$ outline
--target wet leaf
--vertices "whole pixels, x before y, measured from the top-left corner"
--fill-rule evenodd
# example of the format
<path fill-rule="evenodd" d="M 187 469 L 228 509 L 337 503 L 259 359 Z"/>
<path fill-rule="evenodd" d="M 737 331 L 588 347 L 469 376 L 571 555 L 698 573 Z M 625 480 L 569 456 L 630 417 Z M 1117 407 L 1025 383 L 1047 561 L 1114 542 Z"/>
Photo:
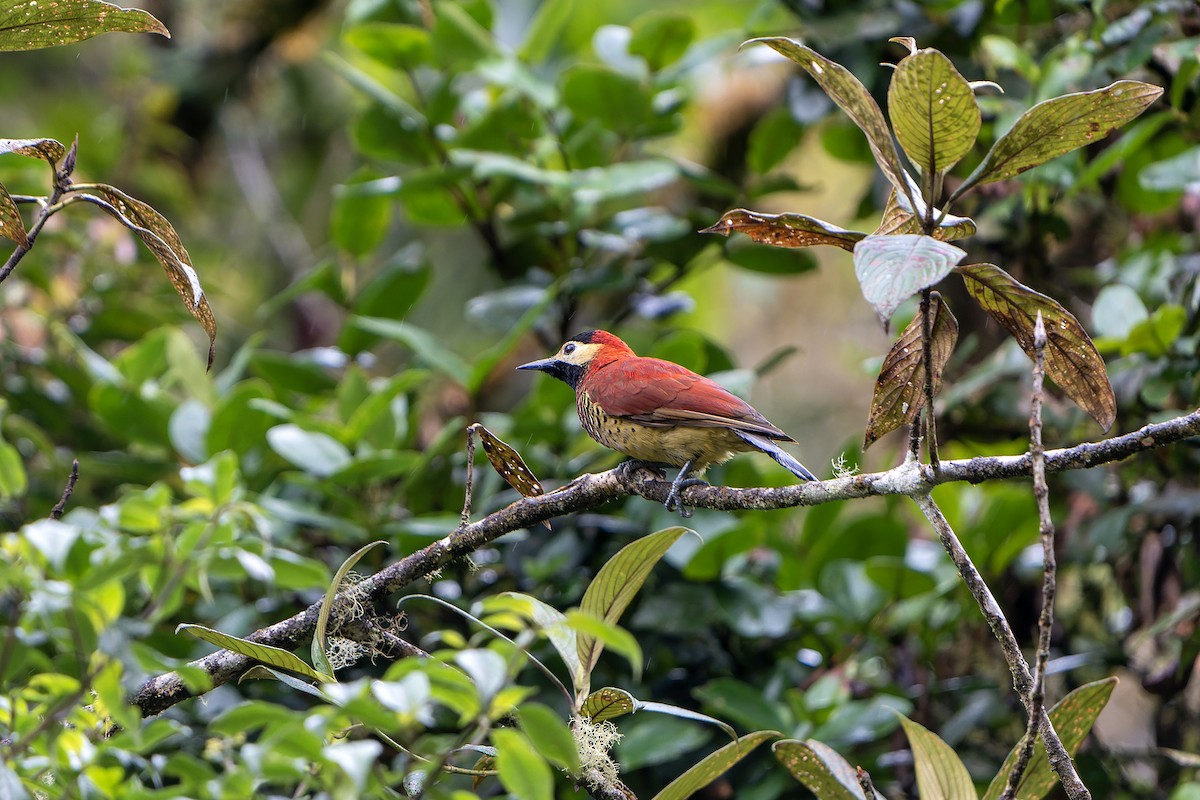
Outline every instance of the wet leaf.
<path fill-rule="evenodd" d="M 864 796 L 858 784 L 854 769 L 836 752 L 820 742 L 811 739 L 807 741 L 785 740 L 774 743 L 773 749 L 776 759 L 788 769 L 792 776 L 822 800 L 863 800 Z"/>
<path fill-rule="evenodd" d="M 898 140 L 910 159 L 926 174 L 944 172 L 958 162 L 973 146 L 981 126 L 981 114 L 971 87 L 945 55 L 934 49 L 923 49 L 915 52 L 898 63 L 888 91 L 888 111 Z"/>
<path fill-rule="evenodd" d="M 1069 94 L 1047 100 L 1032 107 L 1021 116 L 1009 131 L 997 141 L 974 172 L 954 193 L 956 197 L 975 185 L 1007 179 L 1077 148 L 1100 140 L 1139 115 L 1162 94 L 1163 88 L 1137 81 L 1121 80 L 1099 90 Z"/>
<path fill-rule="evenodd" d="M 758 42 L 763 43 L 802 66 L 830 97 L 854 122 L 865 134 L 874 157 L 884 174 L 898 191 L 907 193 L 908 187 L 904 180 L 902 169 L 893 141 L 891 132 L 881 110 L 868 90 L 851 72 L 841 65 L 824 57 L 797 41 L 784 37 L 771 37 L 750 40 L 747 44 Z"/>
<path fill-rule="evenodd" d="M 953 749 L 938 736 L 919 724 L 905 717 L 901 717 L 900 722 L 906 733 L 913 755 L 915 772 L 920 796 L 942 798 L 946 800 L 976 800 L 977 796 L 969 773 Z"/>
<path fill-rule="evenodd" d="M 1073 757 L 1106 704 L 1117 682 L 1117 678 L 1111 677 L 1086 684 L 1072 691 L 1049 711 L 1049 716 L 1068 754 Z M 1040 736 L 1024 776 L 1018 784 L 1015 796 L 1016 800 L 1039 800 L 1049 794 L 1059 782 L 1048 761 Z M 1008 776 L 1016 762 L 1020 747 L 1020 742 L 1009 754 L 983 796 L 983 800 L 996 800 L 1003 792 Z"/>
<path fill-rule="evenodd" d="M 921 222 L 913 212 L 902 205 L 894 189 L 889 195 L 880 224 L 872 235 L 919 234 L 923 231 Z M 976 223 L 970 218 L 951 215 L 947 214 L 933 232 L 933 238 L 943 241 L 953 241 L 973 236 L 976 232 Z M 935 220 L 942 216 L 940 210 L 935 213 Z"/>
<path fill-rule="evenodd" d="M 949 274 L 967 254 L 960 248 L 924 235 L 904 234 L 903 235 L 869 236 L 858 243 L 854 251 L 855 270 L 865 298 L 871 303 L 885 328 L 892 314 L 901 303 L 918 291 L 933 285 Z"/>
<path fill-rule="evenodd" d="M 322 683 L 334 682 L 333 677 L 316 670 L 289 651 L 272 646 L 253 642 L 198 625 L 184 623 L 176 627 L 176 633 L 184 632 L 216 646 L 282 669 L 299 674 Z"/>
<path fill-rule="evenodd" d="M 4 186 L 0 183 L 0 236 L 15 242 L 25 248 L 29 248 L 29 242 L 23 220 L 15 203 Z"/>
<path fill-rule="evenodd" d="M 746 735 L 707 756 L 673 781 L 655 796 L 653 800 L 685 800 L 712 782 L 764 742 L 780 735 L 777 731 L 758 731 Z"/>
<path fill-rule="evenodd" d="M 806 215 L 790 213 L 780 214 L 768 214 L 742 209 L 735 209 L 725 213 L 717 223 L 699 232 L 704 233 L 715 233 L 728 236 L 736 232 L 745 234 L 755 242 L 781 247 L 798 248 L 819 245 L 832 245 L 852 252 L 855 244 L 867 235 L 863 233 L 846 230 Z"/>
<path fill-rule="evenodd" d="M 637 700 L 627 691 L 612 687 L 605 687 L 594 692 L 586 698 L 580 707 L 579 714 L 593 722 L 600 722 L 617 718 L 635 712 L 637 705 Z"/>
<path fill-rule="evenodd" d="M 155 33 L 170 38 L 170 33 L 162 23 L 146 11 L 138 9 L 127 9 L 97 0 L 58 0 L 51 2 L 28 0 L 0 9 L 0 51 L 29 50 L 71 44 L 108 32 Z"/>
<path fill-rule="evenodd" d="M 864 450 L 883 436 L 904 424 L 911 424 L 924 404 L 925 369 L 922 344 L 923 318 L 918 314 L 903 331 L 885 358 L 876 382 L 864 439 Z M 958 337 L 958 323 L 938 293 L 932 292 L 930 306 L 933 319 L 931 330 L 931 354 L 933 366 L 933 390 L 936 395 L 940 388 L 943 369 L 948 361 Z"/>
<path fill-rule="evenodd" d="M 215 354 L 216 321 L 187 251 L 170 222 L 151 206 L 111 186 L 100 184 L 91 189 L 105 202 L 100 206 L 136 234 L 159 261 L 187 309 L 202 326 L 209 338 L 207 366 L 211 369 Z"/>
<path fill-rule="evenodd" d="M 41 139 L 0 139 L 0 154 L 9 153 L 35 158 L 43 158 L 53 166 L 66 152 L 66 148 L 61 143 L 53 139 L 43 138 Z M 4 14 L 0 10 L 0 15 Z"/>
<path fill-rule="evenodd" d="M 1115 421 L 1116 402 L 1104 363 L 1091 339 L 1076 318 L 1055 300 L 1019 283 L 1010 275 L 995 265 L 983 263 L 957 267 L 970 294 L 990 316 L 1011 333 L 1028 356 L 1034 360 L 1033 332 L 1037 312 L 1041 312 L 1046 326 L 1048 341 L 1045 353 L 1047 373 L 1071 399 L 1091 416 L 1107 431 Z"/>

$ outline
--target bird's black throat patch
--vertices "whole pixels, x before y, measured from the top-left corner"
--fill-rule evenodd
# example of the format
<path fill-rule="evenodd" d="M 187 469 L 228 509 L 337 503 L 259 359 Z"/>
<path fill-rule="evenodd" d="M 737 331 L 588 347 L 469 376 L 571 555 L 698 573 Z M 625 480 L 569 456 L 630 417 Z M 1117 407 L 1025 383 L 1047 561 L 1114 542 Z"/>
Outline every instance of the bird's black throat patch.
<path fill-rule="evenodd" d="M 572 364 L 559 360 L 555 360 L 543 367 L 542 371 L 566 383 L 573 389 L 577 388 L 579 383 L 583 379 L 584 369 L 583 365 Z"/>

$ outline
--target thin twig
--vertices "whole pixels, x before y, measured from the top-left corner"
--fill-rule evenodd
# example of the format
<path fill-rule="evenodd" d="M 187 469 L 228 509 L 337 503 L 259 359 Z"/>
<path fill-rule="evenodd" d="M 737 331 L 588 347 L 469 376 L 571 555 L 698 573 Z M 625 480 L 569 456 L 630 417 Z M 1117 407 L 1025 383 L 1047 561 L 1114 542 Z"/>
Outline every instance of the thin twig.
<path fill-rule="evenodd" d="M 936 430 L 936 416 L 934 408 L 934 377 L 932 343 L 932 289 L 926 288 L 921 292 L 920 312 L 922 319 L 922 355 L 924 367 L 924 382 L 923 391 L 925 399 L 924 407 L 926 427 L 926 446 L 929 457 L 930 464 L 935 471 L 940 468 L 940 463 Z"/>
<path fill-rule="evenodd" d="M 1029 721 L 1017 759 L 1009 775 L 1001 800 L 1011 800 L 1015 797 L 1018 786 L 1033 754 L 1038 723 L 1044 710 L 1045 696 L 1045 675 L 1052 635 L 1056 589 L 1055 529 L 1050 514 L 1045 467 L 1045 455 L 1042 434 L 1043 388 L 1047 337 L 1043 319 L 1039 310 L 1036 319 L 1034 333 L 1035 363 L 1033 371 L 1030 423 L 1030 450 L 1034 491 L 1038 510 L 1040 535 L 1043 551 L 1043 580 L 1038 642 L 1032 677 L 1033 681 L 1032 693 L 1028 703 Z"/>
<path fill-rule="evenodd" d="M 476 423 L 466 428 L 467 440 L 467 450 L 464 505 L 460 518 L 460 530 L 470 524 L 473 487 L 473 468 L 475 453 L 475 441 Z"/>
<path fill-rule="evenodd" d="M 78 458 L 73 460 L 71 472 L 61 498 L 51 511 L 50 516 L 53 520 L 59 520 L 65 512 L 66 505 L 71 497 L 78 478 L 79 466 Z"/>
<path fill-rule="evenodd" d="M 530 527 L 558 516 L 588 510 L 632 494 L 663 503 L 670 488 L 667 482 L 643 479 L 643 472 L 625 477 L 619 469 L 578 477 L 564 489 L 518 500 L 394 563 L 356 585 L 355 593 L 363 602 L 379 600 L 509 532 Z M 1031 475 L 1031 456 L 1026 454 L 1019 456 L 993 456 L 943 462 L 937 473 L 919 463 L 907 462 L 891 470 L 774 488 L 689 487 L 683 497 L 690 506 L 719 510 L 761 510 L 808 506 L 861 497 L 889 495 L 925 496 L 937 485 L 960 481 L 975 483 Z M 1046 472 L 1086 468 L 1122 459 L 1147 450 L 1200 435 L 1200 410 L 1108 440 L 1045 452 Z M 138 688 L 130 699 L 146 715 L 157 714 L 193 695 L 176 672 L 151 677 Z M 305 610 L 250 635 L 248 640 L 293 649 L 312 636 L 320 603 L 315 603 Z M 208 674 L 215 688 L 243 673 L 254 662 L 224 649 L 191 663 Z"/>
<path fill-rule="evenodd" d="M 1030 714 L 1033 714 L 1032 699 L 1034 692 L 1034 679 L 1008 622 L 990 589 L 978 571 L 934 500 L 928 493 L 913 498 L 935 530 L 971 593 L 976 600 L 990 628 L 999 642 L 1011 674 L 1014 687 Z M 1079 777 L 1070 757 L 1044 709 L 1036 714 L 1039 731 L 1046 748 L 1048 761 L 1058 776 L 1070 800 L 1088 800 L 1092 796 Z"/>

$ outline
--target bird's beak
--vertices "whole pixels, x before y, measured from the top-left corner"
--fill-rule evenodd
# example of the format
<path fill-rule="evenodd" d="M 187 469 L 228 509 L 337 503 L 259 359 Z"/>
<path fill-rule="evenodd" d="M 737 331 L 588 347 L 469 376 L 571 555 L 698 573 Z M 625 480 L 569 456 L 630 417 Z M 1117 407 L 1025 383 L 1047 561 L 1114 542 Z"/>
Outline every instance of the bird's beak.
<path fill-rule="evenodd" d="M 546 372 L 551 371 L 554 367 L 556 359 L 550 358 L 530 362 L 516 367 L 519 370 L 536 370 Z"/>

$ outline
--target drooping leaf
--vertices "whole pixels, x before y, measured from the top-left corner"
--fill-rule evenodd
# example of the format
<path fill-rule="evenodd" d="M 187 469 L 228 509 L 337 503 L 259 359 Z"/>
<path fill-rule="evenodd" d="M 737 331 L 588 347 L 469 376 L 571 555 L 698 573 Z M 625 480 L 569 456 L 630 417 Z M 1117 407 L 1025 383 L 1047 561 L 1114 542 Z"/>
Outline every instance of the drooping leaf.
<path fill-rule="evenodd" d="M 567 624 L 565 615 L 542 601 L 528 595 L 512 592 L 504 592 L 498 596 L 518 601 L 528 609 L 528 615 L 534 624 L 549 639 L 570 672 L 575 690 L 579 691 L 584 675 L 579 659 L 576 632 Z"/>
<path fill-rule="evenodd" d="M 578 748 L 564 720 L 549 707 L 539 703 L 524 703 L 519 708 L 517 713 L 522 729 L 540 753 L 548 760 L 563 768 L 571 775 L 577 775 L 580 770 L 580 760 Z"/>
<path fill-rule="evenodd" d="M 750 40 L 747 44 L 761 42 L 801 65 L 839 107 L 850 117 L 866 136 L 873 155 L 884 174 L 898 191 L 907 193 L 909 188 L 903 177 L 901 164 L 893 142 L 892 135 L 881 110 L 868 90 L 851 72 L 841 65 L 824 57 L 797 41 L 784 37 L 769 37 Z"/>
<path fill-rule="evenodd" d="M 735 209 L 725 213 L 717 223 L 699 232 L 704 233 L 715 233 L 728 236 L 735 232 L 745 234 L 754 241 L 779 247 L 799 248 L 820 245 L 832 245 L 852 252 L 855 244 L 868 235 L 860 232 L 846 230 L 806 215 L 790 213 L 780 214 L 768 214 L 742 209 Z"/>
<path fill-rule="evenodd" d="M 1007 133 L 996 142 L 976 169 L 954 193 L 955 198 L 975 185 L 1007 179 L 1073 150 L 1102 139 L 1140 114 L 1163 93 L 1163 88 L 1137 81 L 1121 80 L 1101 89 L 1064 95 L 1041 102 L 1024 113 Z"/>
<path fill-rule="evenodd" d="M 170 38 L 170 33 L 162 23 L 146 11 L 138 9 L 127 9 L 97 0 L 56 0 L 52 2 L 28 0 L 0 9 L 0 51 L 29 50 L 71 44 L 108 32 L 155 33 Z"/>
<path fill-rule="evenodd" d="M 4 186 L 0 183 L 0 236 L 15 242 L 23 247 L 28 248 L 29 242 L 23 219 L 15 203 Z"/>
<path fill-rule="evenodd" d="M 333 677 L 314 669 L 292 653 L 277 647 L 253 642 L 198 625 L 183 623 L 176 628 L 176 633 L 184 632 L 216 646 L 285 670 L 299 674 L 322 683 L 334 682 Z"/>
<path fill-rule="evenodd" d="M 1117 682 L 1116 676 L 1084 684 L 1071 692 L 1050 710 L 1048 714 L 1068 754 L 1073 757 L 1106 704 Z M 1058 783 L 1058 779 L 1047 759 L 1045 748 L 1039 737 L 1032 757 L 1015 793 L 1015 800 L 1042 800 Z M 1002 793 L 1009 775 L 1018 758 L 1020 742 L 1010 753 L 983 795 L 983 800 L 997 800 Z"/>
<path fill-rule="evenodd" d="M 720 728 L 732 739 L 737 740 L 736 732 L 732 726 L 714 717 L 674 705 L 660 702 L 648 701 L 637 701 L 635 712 L 645 711 L 659 713 L 712 725 Z"/>
<path fill-rule="evenodd" d="M 946 171 L 960 160 L 973 146 L 981 126 L 981 114 L 971 87 L 945 55 L 934 49 L 922 49 L 898 62 L 888 92 L 888 112 L 899 142 L 911 160 L 927 175 Z"/>
<path fill-rule="evenodd" d="M 864 450 L 883 436 L 904 424 L 911 424 L 924 404 L 925 365 L 923 355 L 923 319 L 919 313 L 903 331 L 885 358 L 876 382 L 864 439 Z M 938 293 L 932 292 L 929 310 L 933 316 L 931 328 L 931 356 L 933 368 L 933 390 L 936 395 L 940 388 L 943 369 L 948 361 L 958 337 L 958 323 Z"/>
<path fill-rule="evenodd" d="M 791 775 L 822 800 L 865 800 L 857 781 L 854 769 L 838 753 L 820 742 L 811 739 L 806 741 L 786 740 L 776 742 L 772 748 L 777 760 L 787 768 Z"/>
<path fill-rule="evenodd" d="M 509 485 L 524 497 L 533 497 L 543 494 L 544 490 L 536 476 L 523 460 L 516 450 L 493 434 L 479 422 L 469 426 L 468 431 L 478 435 L 488 460 L 496 471 Z M 546 529 L 551 527 L 549 521 L 542 521 Z"/>
<path fill-rule="evenodd" d="M 937 797 L 946 800 L 976 800 L 977 795 L 969 773 L 954 750 L 933 732 L 906 717 L 901 717 L 900 721 L 908 739 L 912 752 L 919 793 L 923 797 Z"/>
<path fill-rule="evenodd" d="M 611 687 L 605 687 L 594 692 L 586 698 L 579 708 L 579 714 L 595 723 L 613 719 L 632 713 L 636 710 L 637 700 L 628 692 L 622 689 Z"/>
<path fill-rule="evenodd" d="M 872 235 L 911 234 L 920 234 L 923 228 L 922 223 L 912 208 L 907 206 L 907 198 L 899 195 L 893 190 L 889 194 L 880 224 Z M 976 223 L 970 218 L 947 214 L 943 216 L 941 210 L 936 209 L 933 216 L 934 222 L 940 219 L 931 236 L 940 241 L 953 241 L 973 236 L 976 232 Z"/>
<path fill-rule="evenodd" d="M 363 546 L 343 562 L 327 588 L 318 616 L 311 644 L 311 653 L 314 666 L 320 671 L 333 676 L 334 672 L 327 655 L 326 640 L 327 628 L 334 600 L 345 577 L 357 562 L 371 550 L 378 546 L 386 544 L 386 541 L 379 540 Z"/>
<path fill-rule="evenodd" d="M 500 781 L 511 796 L 528 800 L 553 800 L 553 774 L 549 765 L 521 732 L 510 728 L 502 728 L 492 732 L 491 739 L 496 748 L 495 764 L 499 774 Z"/>
<path fill-rule="evenodd" d="M 586 590 L 580 604 L 580 610 L 613 625 L 617 622 L 640 588 L 652 568 L 667 551 L 688 529 L 675 526 L 645 536 L 624 547 L 601 568 Z M 601 653 L 604 645 L 593 636 L 579 632 L 577 639 L 579 659 L 585 672 L 590 673 Z"/>
<path fill-rule="evenodd" d="M 56 140 L 47 138 L 39 139 L 0 139 L 0 154 L 11 153 L 34 158 L 41 158 L 53 165 L 66 153 L 66 147 Z"/>
<path fill-rule="evenodd" d="M 855 271 L 864 295 L 886 327 L 891 316 L 903 301 L 920 290 L 935 284 L 951 272 L 967 253 L 959 248 L 925 235 L 903 234 L 902 235 L 868 236 L 857 244 L 854 251 Z"/>
<path fill-rule="evenodd" d="M 298 691 L 308 694 L 328 703 L 332 698 L 322 692 L 315 686 L 286 673 L 275 670 L 260 664 L 259 663 L 240 675 L 238 679 L 239 684 L 245 681 L 258 679 L 277 680 Z"/>
<path fill-rule="evenodd" d="M 969 293 L 989 315 L 1012 334 L 1020 346 L 1031 359 L 1035 358 L 1033 329 L 1038 311 L 1042 313 L 1047 333 L 1046 372 L 1072 400 L 1090 415 L 1107 431 L 1112 425 L 1116 415 L 1116 402 L 1104 363 L 1087 333 L 1075 317 L 1056 301 L 1018 282 L 1010 275 L 995 265 L 983 263 L 958 267 Z"/>
<path fill-rule="evenodd" d="M 685 800 L 709 784 L 745 757 L 764 741 L 781 736 L 777 731 L 758 731 L 746 735 L 710 754 L 673 781 L 655 796 L 653 800 Z"/>
<path fill-rule="evenodd" d="M 216 321 L 187 251 L 175 230 L 168 220 L 151 206 L 111 186 L 100 184 L 91 188 L 102 201 L 100 206 L 137 235 L 159 261 L 187 309 L 202 326 L 209 338 L 207 365 L 211 369 L 215 353 Z"/>

